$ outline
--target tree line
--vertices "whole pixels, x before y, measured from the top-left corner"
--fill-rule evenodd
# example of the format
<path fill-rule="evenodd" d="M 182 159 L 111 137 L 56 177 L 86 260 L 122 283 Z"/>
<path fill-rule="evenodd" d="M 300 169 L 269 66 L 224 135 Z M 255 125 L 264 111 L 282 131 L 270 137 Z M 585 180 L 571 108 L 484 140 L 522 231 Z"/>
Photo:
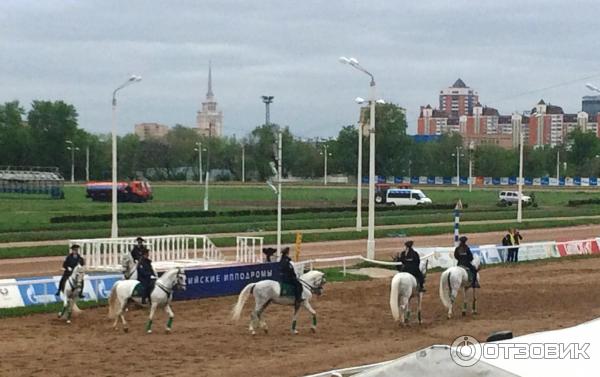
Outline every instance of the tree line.
<path fill-rule="evenodd" d="M 194 129 L 176 124 L 165 138 L 141 140 L 133 133 L 118 137 L 118 168 L 120 180 L 143 176 L 155 180 L 175 180 L 198 179 L 198 152 L 194 150 L 199 141 L 202 145 L 202 170 L 210 169 L 216 180 L 240 180 L 242 175 L 242 145 L 245 153 L 245 175 L 247 180 L 264 181 L 273 175 L 269 165 L 276 155 L 276 134 L 279 126 L 275 124 L 262 124 L 241 139 L 230 137 L 210 138 L 198 135 Z M 61 101 L 33 101 L 29 112 L 17 101 L 0 104 L 0 166 L 47 166 L 58 167 L 64 176 L 70 176 L 71 158 L 69 139 L 77 148 L 75 160 L 76 180 L 85 180 L 85 149 L 90 148 L 89 173 L 91 181 L 111 178 L 111 134 L 95 134 L 78 127 L 78 114 L 74 106 Z M 442 135 L 436 142 L 419 143 L 406 133 L 407 126 L 405 116 L 401 108 L 393 104 L 378 104 L 376 112 L 376 170 L 378 175 L 391 176 L 454 176 L 456 172 L 456 148 L 464 144 L 459 134 Z M 356 177 L 359 127 L 355 125 L 342 126 L 334 139 L 306 140 L 295 136 L 289 127 L 281 127 L 283 143 L 283 175 L 313 179 L 322 177 L 324 170 L 324 148 L 327 144 L 328 162 L 328 173 Z M 600 140 L 593 134 L 576 130 L 570 134 L 565 145 L 534 148 L 526 146 L 524 153 L 524 174 L 531 177 L 556 176 L 557 154 L 560 154 L 560 176 L 600 176 Z M 474 150 L 458 149 L 462 176 L 468 176 L 468 159 L 473 161 L 473 174 L 477 176 L 518 176 L 518 149 L 504 149 L 494 145 L 479 145 Z M 362 175 L 368 175 L 368 132 L 363 132 Z M 368 120 L 368 109 L 362 114 Z"/>

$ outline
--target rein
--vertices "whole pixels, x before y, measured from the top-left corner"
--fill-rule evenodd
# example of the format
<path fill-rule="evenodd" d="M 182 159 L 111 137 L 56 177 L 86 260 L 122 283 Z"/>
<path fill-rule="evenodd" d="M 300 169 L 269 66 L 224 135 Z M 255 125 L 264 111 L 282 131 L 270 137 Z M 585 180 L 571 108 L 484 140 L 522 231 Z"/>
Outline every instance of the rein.
<path fill-rule="evenodd" d="M 298 279 L 303 286 L 307 288 L 312 292 L 310 293 L 315 293 L 319 295 L 321 294 L 323 288 L 321 287 L 323 286 L 315 287 L 314 287 L 307 282 L 300 278 Z"/>

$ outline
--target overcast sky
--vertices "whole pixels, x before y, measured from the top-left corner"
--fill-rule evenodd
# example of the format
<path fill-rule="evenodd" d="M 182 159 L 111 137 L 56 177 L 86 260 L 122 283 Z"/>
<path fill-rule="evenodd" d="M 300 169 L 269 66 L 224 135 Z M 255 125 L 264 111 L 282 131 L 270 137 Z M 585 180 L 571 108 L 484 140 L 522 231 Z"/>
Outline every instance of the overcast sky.
<path fill-rule="evenodd" d="M 352 99 L 368 96 L 368 77 L 338 62 L 339 55 L 354 56 L 375 75 L 379 97 L 407 108 L 409 132 L 414 133 L 420 105 L 430 103 L 437 107 L 439 90 L 452 84 L 459 77 L 479 92 L 482 104 L 498 108 L 503 114 L 530 109 L 540 98 L 563 107 L 568 113 L 581 110 L 581 96 L 592 94 L 583 86 L 587 81 L 600 85 L 600 1 L 515 0 L 385 1 L 204 1 L 106 0 L 100 1 L 0 0 L 0 102 L 18 99 L 28 109 L 32 99 L 61 99 L 77 106 L 80 127 L 97 133 L 110 131 L 112 91 L 131 74 L 143 75 L 143 81 L 119 93 L 119 133 L 132 132 L 134 123 L 149 122 L 194 126 L 196 113 L 206 94 L 208 61 L 213 60 L 213 90 L 224 115 L 224 133 L 242 136 L 264 121 L 264 107 L 259 96 L 266 94 L 276 96 L 271 113 L 272 122 L 290 126 L 293 133 L 302 137 L 334 137 L 342 126 L 357 122 L 358 110 Z M 526 92 L 562 84 L 568 84 L 531 93 Z"/>

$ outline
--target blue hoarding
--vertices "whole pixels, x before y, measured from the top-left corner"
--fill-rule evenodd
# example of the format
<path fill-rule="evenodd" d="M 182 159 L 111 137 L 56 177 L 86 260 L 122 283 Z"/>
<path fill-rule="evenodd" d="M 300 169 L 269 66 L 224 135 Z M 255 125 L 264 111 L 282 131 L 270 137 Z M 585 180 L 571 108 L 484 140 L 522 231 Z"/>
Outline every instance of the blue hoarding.
<path fill-rule="evenodd" d="M 279 280 L 279 270 L 278 263 L 261 263 L 263 264 L 243 265 L 227 267 L 186 270 L 187 286 L 185 291 L 174 292 L 174 299 L 191 299 L 227 295 L 237 294 L 247 285 L 262 280 Z"/>

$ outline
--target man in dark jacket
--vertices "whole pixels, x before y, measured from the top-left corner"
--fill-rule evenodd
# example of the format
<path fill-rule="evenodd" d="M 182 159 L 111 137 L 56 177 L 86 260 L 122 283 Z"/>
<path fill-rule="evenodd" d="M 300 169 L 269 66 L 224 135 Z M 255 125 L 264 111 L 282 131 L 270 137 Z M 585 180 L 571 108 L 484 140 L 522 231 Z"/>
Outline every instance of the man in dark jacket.
<path fill-rule="evenodd" d="M 281 278 L 281 282 L 284 283 L 290 284 L 294 287 L 295 305 L 299 305 L 302 300 L 302 295 L 303 289 L 302 285 L 298 279 L 294 268 L 291 260 L 289 256 L 289 246 L 282 250 L 279 266 Z"/>
<path fill-rule="evenodd" d="M 470 249 L 466 243 L 467 241 L 467 237 L 463 236 L 458 240 L 460 241 L 459 246 L 455 247 L 454 256 L 458 262 L 458 266 L 462 266 L 470 270 L 473 276 L 472 283 L 472 288 L 481 288 L 477 280 L 477 270 L 472 264 L 473 259 L 473 255 Z"/>
<path fill-rule="evenodd" d="M 59 283 L 59 287 L 55 295 L 59 297 L 60 292 L 64 291 L 64 287 L 68 279 L 71 275 L 74 268 L 78 265 L 84 265 L 84 259 L 78 254 L 80 246 L 76 244 L 71 246 L 69 255 L 65 259 L 63 263 L 62 267 L 64 271 Z M 80 293 L 80 298 L 83 298 L 83 284 Z"/>
<path fill-rule="evenodd" d="M 138 272 L 138 279 L 142 285 L 144 289 L 142 297 L 142 304 L 145 304 L 146 302 L 151 303 L 150 300 L 151 295 L 157 276 L 152 266 L 152 261 L 148 258 L 149 252 L 146 248 L 142 252 L 142 256 L 139 261 L 137 270 Z"/>
<path fill-rule="evenodd" d="M 415 277 L 418 283 L 420 292 L 425 292 L 424 285 L 424 278 L 423 274 L 420 269 L 420 256 L 413 248 L 414 241 L 410 240 L 405 243 L 406 249 L 399 254 L 394 260 L 403 264 L 398 266 L 398 271 L 409 273 Z"/>
<path fill-rule="evenodd" d="M 132 257 L 135 262 L 137 262 L 141 259 L 142 255 L 142 252 L 148 248 L 144 245 L 145 240 L 141 237 L 137 237 L 136 242 L 137 240 L 137 245 L 134 246 L 130 252 Z"/>

